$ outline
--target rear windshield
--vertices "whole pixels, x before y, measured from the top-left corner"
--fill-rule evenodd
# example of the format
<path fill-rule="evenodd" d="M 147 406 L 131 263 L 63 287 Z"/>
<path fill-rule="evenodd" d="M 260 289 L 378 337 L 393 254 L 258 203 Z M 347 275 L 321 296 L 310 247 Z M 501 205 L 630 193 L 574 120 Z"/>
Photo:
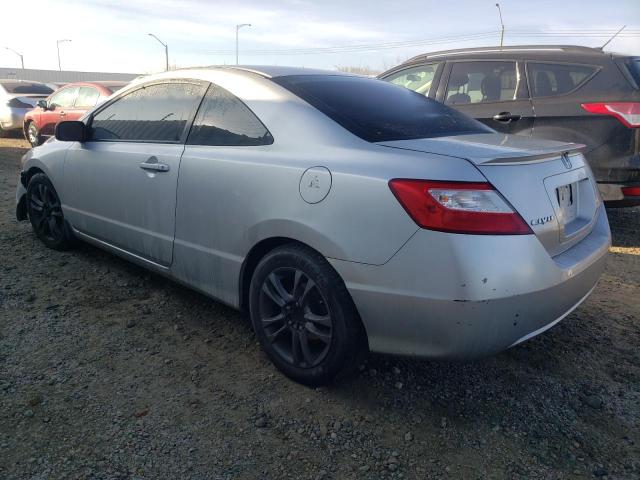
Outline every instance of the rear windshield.
<path fill-rule="evenodd" d="M 53 92 L 53 90 L 47 86 L 39 83 L 19 82 L 13 83 L 1 83 L 0 85 L 4 88 L 7 93 L 12 94 L 38 94 L 47 95 Z"/>
<path fill-rule="evenodd" d="M 299 75 L 273 78 L 273 81 L 286 88 L 313 106 L 352 133 L 369 142 L 376 142 L 493 132 L 490 128 L 471 118 L 442 104 L 410 90 L 384 81 L 369 78 L 334 75 Z"/>

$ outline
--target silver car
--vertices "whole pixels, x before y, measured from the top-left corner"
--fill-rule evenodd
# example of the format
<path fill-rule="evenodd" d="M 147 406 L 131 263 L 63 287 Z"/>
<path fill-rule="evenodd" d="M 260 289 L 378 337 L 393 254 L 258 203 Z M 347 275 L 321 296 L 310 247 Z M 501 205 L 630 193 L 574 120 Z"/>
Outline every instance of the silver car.
<path fill-rule="evenodd" d="M 9 79 L 0 79 L 0 137 L 4 136 L 5 133 L 17 130 L 22 131 L 24 115 L 33 108 L 39 100 L 44 99 L 53 91 L 50 87 L 43 83 L 29 81 Z"/>
<path fill-rule="evenodd" d="M 140 79 L 88 114 L 81 122 L 60 122 L 55 139 L 25 154 L 17 194 L 17 217 L 30 220 L 37 236 L 52 249 L 68 248 L 75 239 L 86 241 L 190 286 L 219 301 L 248 312 L 258 338 L 273 363 L 288 376 L 307 385 L 320 385 L 353 370 L 368 351 L 444 359 L 468 358 L 498 352 L 541 333 L 563 319 L 590 294 L 603 270 L 610 241 L 608 222 L 592 174 L 576 144 L 540 141 L 497 133 L 465 115 L 407 89 L 377 80 L 329 72 L 278 67 L 218 67 L 176 71 Z"/>

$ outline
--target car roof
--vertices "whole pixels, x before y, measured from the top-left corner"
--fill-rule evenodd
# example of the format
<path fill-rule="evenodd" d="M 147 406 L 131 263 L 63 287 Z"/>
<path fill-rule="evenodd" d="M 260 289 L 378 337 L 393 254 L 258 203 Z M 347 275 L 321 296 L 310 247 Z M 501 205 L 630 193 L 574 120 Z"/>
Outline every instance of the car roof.
<path fill-rule="evenodd" d="M 65 83 L 60 84 L 60 88 L 72 86 L 101 86 L 105 87 L 116 86 L 125 86 L 131 82 L 123 81 L 81 81 L 77 82 L 73 82 Z"/>
<path fill-rule="evenodd" d="M 568 58 L 568 57 L 600 59 L 618 55 L 612 52 L 606 52 L 599 48 L 595 48 L 575 45 L 516 45 L 512 46 L 498 46 L 478 47 L 448 50 L 427 53 L 416 56 L 402 63 L 404 64 L 415 63 L 431 59 L 463 57 L 483 58 L 510 57 L 508 58 L 526 57 L 545 58 L 559 60 Z"/>
<path fill-rule="evenodd" d="M 352 74 L 336 71 L 300 67 L 278 66 L 252 65 L 241 65 L 237 66 L 219 65 L 214 65 L 205 67 L 194 67 L 176 70 L 179 72 L 183 71 L 204 70 L 223 69 L 256 74 L 266 78 L 274 78 L 286 76 L 301 75 L 330 75 L 353 76 Z"/>

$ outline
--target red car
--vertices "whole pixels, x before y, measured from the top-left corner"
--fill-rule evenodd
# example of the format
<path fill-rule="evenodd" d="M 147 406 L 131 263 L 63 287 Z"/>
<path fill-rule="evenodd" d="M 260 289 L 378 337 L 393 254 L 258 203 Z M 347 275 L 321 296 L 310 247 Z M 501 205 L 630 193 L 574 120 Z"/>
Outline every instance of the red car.
<path fill-rule="evenodd" d="M 25 114 L 23 128 L 25 137 L 34 147 L 40 145 L 49 137 L 54 135 L 56 125 L 62 120 L 77 120 L 86 112 L 103 101 L 115 92 L 125 86 L 128 82 L 101 81 L 97 82 L 81 82 L 68 84 L 55 91 L 45 100 L 38 101 L 37 106 Z"/>

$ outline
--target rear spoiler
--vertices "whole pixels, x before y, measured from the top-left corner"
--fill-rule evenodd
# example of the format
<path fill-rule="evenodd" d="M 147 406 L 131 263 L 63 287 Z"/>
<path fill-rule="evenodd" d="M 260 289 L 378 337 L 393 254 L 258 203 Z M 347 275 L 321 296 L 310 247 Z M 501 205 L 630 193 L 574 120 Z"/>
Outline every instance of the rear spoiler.
<path fill-rule="evenodd" d="M 552 147 L 533 150 L 531 155 L 526 155 L 510 157 L 499 157 L 483 162 L 483 165 L 498 165 L 521 164 L 526 164 L 541 163 L 562 156 L 567 156 L 577 154 L 587 146 L 583 144 L 571 143 L 567 143 Z"/>

